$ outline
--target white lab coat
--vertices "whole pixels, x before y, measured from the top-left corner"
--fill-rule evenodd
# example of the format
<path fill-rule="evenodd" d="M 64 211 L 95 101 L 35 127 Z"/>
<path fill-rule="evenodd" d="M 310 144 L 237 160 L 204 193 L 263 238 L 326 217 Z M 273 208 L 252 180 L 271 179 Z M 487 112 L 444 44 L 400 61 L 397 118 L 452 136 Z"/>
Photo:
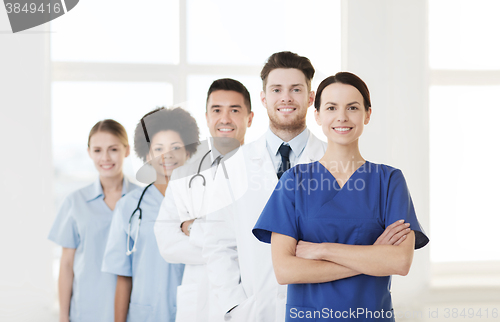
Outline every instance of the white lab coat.
<path fill-rule="evenodd" d="M 211 289 L 219 303 L 221 314 L 225 316 L 226 321 L 247 322 L 281 322 L 285 320 L 286 300 L 286 286 L 278 284 L 273 270 L 270 245 L 259 241 L 252 235 L 252 230 L 275 187 L 278 181 L 274 167 L 266 146 L 266 140 L 265 135 L 256 141 L 242 147 L 243 156 L 246 162 L 235 166 L 226 163 L 229 175 L 229 181 L 235 202 L 229 206 L 215 213 L 209 213 L 207 218 L 211 221 L 211 225 L 206 225 L 203 255 L 207 260 L 207 266 Z M 327 144 L 310 133 L 306 146 L 299 159 L 298 163 L 309 163 L 319 160 L 325 153 Z M 229 313 L 225 314 L 236 305 L 238 306 Z M 245 182 L 241 188 L 240 182 Z"/>
<path fill-rule="evenodd" d="M 217 170 L 215 180 L 211 168 L 205 166 L 206 170 L 199 172 L 205 177 L 205 188 L 203 188 L 201 176 L 194 179 L 189 189 L 189 181 L 197 171 L 203 155 L 208 151 L 206 150 L 202 153 L 197 153 L 200 157 L 186 165 L 175 170 L 167 188 L 154 229 L 156 238 L 161 255 L 169 263 L 182 263 L 186 264 L 182 282 L 177 291 L 177 307 L 176 322 L 220 322 L 224 321 L 214 297 L 210 292 L 206 267 L 206 261 L 202 256 L 202 252 L 206 213 L 215 212 L 231 203 L 230 195 L 225 180 L 224 172 L 220 164 Z M 195 218 L 189 237 L 185 235 L 180 228 L 181 223 Z M 214 191 L 215 181 L 221 181 L 223 190 Z M 213 161 L 210 153 L 202 164 L 210 165 Z M 241 152 L 239 151 L 229 159 L 242 160 Z"/>

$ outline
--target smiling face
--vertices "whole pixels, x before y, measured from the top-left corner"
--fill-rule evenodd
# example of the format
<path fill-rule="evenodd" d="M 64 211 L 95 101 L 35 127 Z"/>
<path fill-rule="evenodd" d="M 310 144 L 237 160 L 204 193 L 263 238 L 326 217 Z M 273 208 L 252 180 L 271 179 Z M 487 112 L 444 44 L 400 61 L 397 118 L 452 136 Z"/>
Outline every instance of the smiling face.
<path fill-rule="evenodd" d="M 118 137 L 110 133 L 102 131 L 100 131 L 93 134 L 90 139 L 88 151 L 89 155 L 93 161 L 95 166 L 99 173 L 100 177 L 110 178 L 120 176 L 122 175 L 123 160 L 130 154 L 129 147 L 126 147 Z"/>
<path fill-rule="evenodd" d="M 282 68 L 278 68 L 271 71 L 268 76 L 265 90 L 261 94 L 261 99 L 264 106 L 267 110 L 270 121 L 270 128 L 282 131 L 294 131 L 304 129 L 306 125 L 307 108 L 314 102 L 314 91 L 309 91 L 304 73 L 298 69 L 290 68 L 286 69 Z"/>
<path fill-rule="evenodd" d="M 317 122 L 322 128 L 329 141 L 341 145 L 349 145 L 357 142 L 363 131 L 364 125 L 368 124 L 371 114 L 371 107 L 367 112 L 363 104 L 363 97 L 359 91 L 353 86 L 340 83 L 334 83 L 324 88 L 321 97 L 321 103 L 319 113 L 315 110 L 315 117 Z"/>
<path fill-rule="evenodd" d="M 253 117 L 253 112 L 249 112 L 249 108 L 245 105 L 243 95 L 234 91 L 218 90 L 211 93 L 207 101 L 207 110 L 206 115 L 207 125 L 212 136 L 215 137 L 226 137 L 235 139 L 239 141 L 242 146 L 244 143 L 244 138 L 246 133 L 246 129 L 251 126 Z"/>
<path fill-rule="evenodd" d="M 147 161 L 151 163 L 156 172 L 158 177 L 166 176 L 170 177 L 174 169 L 180 166 L 182 166 L 189 157 L 189 154 L 186 150 L 183 142 L 178 132 L 170 130 L 165 131 L 160 131 L 153 136 L 151 143 L 151 153 L 148 154 Z"/>

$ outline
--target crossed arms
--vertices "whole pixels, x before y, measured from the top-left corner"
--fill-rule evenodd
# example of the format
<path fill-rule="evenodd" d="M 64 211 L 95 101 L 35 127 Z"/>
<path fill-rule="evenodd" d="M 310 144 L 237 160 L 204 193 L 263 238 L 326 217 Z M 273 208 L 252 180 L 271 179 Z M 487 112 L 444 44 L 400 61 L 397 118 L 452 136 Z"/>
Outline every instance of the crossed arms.
<path fill-rule="evenodd" d="M 277 233 L 272 233 L 271 244 L 273 265 L 278 283 L 283 284 L 316 283 L 328 282 L 363 274 L 375 276 L 402 275 L 404 276 L 408 274 L 412 261 L 415 242 L 415 235 L 403 221 L 397 221 L 388 227 L 373 245 L 349 245 L 333 243 L 313 243 L 298 241 L 294 238 Z"/>

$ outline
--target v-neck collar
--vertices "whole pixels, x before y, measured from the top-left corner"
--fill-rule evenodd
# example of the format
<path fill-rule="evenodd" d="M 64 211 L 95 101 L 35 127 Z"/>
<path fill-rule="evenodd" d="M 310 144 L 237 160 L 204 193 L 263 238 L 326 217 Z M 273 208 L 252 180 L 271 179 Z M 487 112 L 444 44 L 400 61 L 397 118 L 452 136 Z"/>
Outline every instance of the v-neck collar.
<path fill-rule="evenodd" d="M 342 191 L 344 187 L 347 183 L 353 179 L 353 177 L 359 173 L 360 173 L 360 170 L 364 169 L 370 161 L 365 160 L 365 162 L 354 171 L 351 175 L 345 182 L 341 188 L 340 186 L 337 179 L 319 160 L 317 161 L 316 161 L 324 170 L 326 172 L 333 178 L 336 186 L 337 191 Z"/>
<path fill-rule="evenodd" d="M 149 190 L 153 188 L 154 189 L 150 191 L 152 192 L 154 198 L 157 199 L 157 198 L 163 200 L 164 196 L 154 184 L 151 185 L 153 186 L 148 189 Z M 148 190 L 146 193 L 147 194 Z"/>
<path fill-rule="evenodd" d="M 89 186 L 84 193 L 86 198 L 86 201 L 89 202 L 94 200 L 100 197 L 104 198 L 103 188 L 101 183 L 100 178 L 97 178 L 92 185 Z M 130 185 L 129 181 L 125 175 L 122 182 L 122 193 L 121 195 L 122 197 L 128 192 L 133 189 L 130 186 Z"/>

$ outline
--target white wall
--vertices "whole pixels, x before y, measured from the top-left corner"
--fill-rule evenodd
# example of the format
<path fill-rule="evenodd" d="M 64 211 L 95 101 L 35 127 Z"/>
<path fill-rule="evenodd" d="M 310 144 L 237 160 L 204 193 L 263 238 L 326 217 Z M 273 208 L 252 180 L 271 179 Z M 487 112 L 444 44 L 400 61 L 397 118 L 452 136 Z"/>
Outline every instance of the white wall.
<path fill-rule="evenodd" d="M 428 99 L 427 28 L 427 15 L 426 0 L 345 0 L 343 4 L 343 45 L 342 68 L 358 75 L 366 82 L 370 90 L 373 110 L 370 124 L 365 128 L 365 132 L 360 140 L 361 152 L 366 159 L 378 163 L 385 163 L 401 169 L 405 175 L 415 206 L 420 223 L 429 235 L 429 197 L 428 192 L 429 182 Z M 392 291 L 395 309 L 419 309 L 428 290 L 430 269 L 429 246 L 415 252 L 411 273 L 406 277 L 394 276 Z"/>
<path fill-rule="evenodd" d="M 0 127 L 1 152 L 0 163 L 1 232 L 0 237 L 1 252 L 0 279 L 0 320 L 12 322 L 19 321 L 56 321 L 52 308 L 54 301 L 52 270 L 52 248 L 47 238 L 53 216 L 52 169 L 50 132 L 48 39 L 47 26 L 38 27 L 22 34 L 12 34 L 6 11 L 2 9 L 0 13 L 0 119 L 2 123 Z"/>

